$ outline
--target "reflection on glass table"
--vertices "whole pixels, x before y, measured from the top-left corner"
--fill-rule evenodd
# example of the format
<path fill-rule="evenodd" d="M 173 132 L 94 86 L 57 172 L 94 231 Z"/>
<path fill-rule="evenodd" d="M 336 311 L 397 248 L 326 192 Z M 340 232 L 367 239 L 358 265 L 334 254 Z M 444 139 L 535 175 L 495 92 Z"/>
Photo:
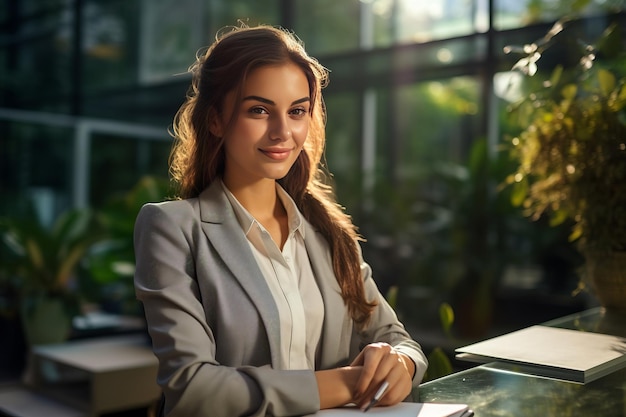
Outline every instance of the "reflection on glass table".
<path fill-rule="evenodd" d="M 419 402 L 447 402 L 468 404 L 474 411 L 477 417 L 589 417 L 626 417 L 626 368 L 584 385 L 512 372 L 506 365 L 493 363 L 480 366 L 423 384 L 419 389 Z"/>
<path fill-rule="evenodd" d="M 450 375 L 421 385 L 416 396 L 420 402 L 446 402 L 467 404 L 474 410 L 477 417 L 552 417 L 626 417 L 626 367 L 597 380 L 583 385 L 576 383 L 525 374 L 516 371 L 515 365 L 493 362 Z M 609 314 L 600 307 L 544 323 L 549 326 L 622 336 L 626 336 L 626 316 Z"/>
<path fill-rule="evenodd" d="M 615 313 L 606 311 L 604 308 L 599 307 L 587 310 L 543 323 L 543 325 L 568 329 L 613 335 L 615 336 L 626 337 L 626 314 Z"/>

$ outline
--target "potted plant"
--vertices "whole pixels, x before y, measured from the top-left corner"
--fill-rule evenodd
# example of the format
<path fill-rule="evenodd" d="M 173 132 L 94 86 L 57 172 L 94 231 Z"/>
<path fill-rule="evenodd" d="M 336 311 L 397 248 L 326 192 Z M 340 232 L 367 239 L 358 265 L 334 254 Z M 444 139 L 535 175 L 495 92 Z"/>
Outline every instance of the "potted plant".
<path fill-rule="evenodd" d="M 559 45 L 559 52 L 581 45 L 568 33 L 569 27 L 563 22 L 558 22 L 541 42 L 524 46 L 525 55 L 513 68 L 526 74 L 526 83 L 538 85 L 510 110 L 524 130 L 511 141 L 511 153 L 517 164 L 517 169 L 506 181 L 514 187 L 513 204 L 524 206 L 525 213 L 535 219 L 546 216 L 552 226 L 569 222 L 571 229 L 570 239 L 584 256 L 585 262 L 581 283 L 590 285 L 601 304 L 609 310 L 626 310 L 626 77 L 626 59 L 619 25 L 613 24 L 606 29 L 595 45 L 582 45 L 576 64 L 572 66 L 557 65 L 548 80 L 535 81 L 539 61 L 550 46 Z"/>
<path fill-rule="evenodd" d="M 135 269 L 135 262 L 133 242 L 133 235 L 135 220 L 142 205 L 148 202 L 157 202 L 167 198 L 170 190 L 170 183 L 168 179 L 152 176 L 144 176 L 129 190 L 109 197 L 103 207 L 99 208 L 95 214 L 98 222 L 103 232 L 102 238 L 94 245 L 90 249 L 84 263 L 85 267 L 80 282 L 81 286 L 93 301 L 97 302 L 102 310 L 111 313 L 118 314 L 143 315 L 140 304 L 136 300 L 134 291 L 133 280 Z"/>
<path fill-rule="evenodd" d="M 75 280 L 77 266 L 88 250 L 100 237 L 94 225 L 92 212 L 88 210 L 73 209 L 62 213 L 50 227 L 45 226 L 33 210 L 28 211 L 27 215 L 0 218 L 0 254 L 2 258 L 0 269 L 0 277 L 5 288 L 12 288 L 17 297 L 17 309 L 20 315 L 27 345 L 63 342 L 70 334 L 72 317 L 78 313 L 80 295 Z"/>

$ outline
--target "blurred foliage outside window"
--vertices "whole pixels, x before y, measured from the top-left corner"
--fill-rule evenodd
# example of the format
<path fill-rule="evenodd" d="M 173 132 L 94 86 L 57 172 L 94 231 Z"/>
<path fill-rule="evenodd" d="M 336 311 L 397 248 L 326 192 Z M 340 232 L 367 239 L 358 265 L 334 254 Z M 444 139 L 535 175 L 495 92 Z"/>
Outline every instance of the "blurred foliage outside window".
<path fill-rule="evenodd" d="M 494 16 L 494 25 L 496 29 L 501 30 L 523 27 L 530 24 L 541 22 L 550 22 L 572 14 L 583 16 L 591 16 L 622 11 L 626 8 L 626 3 L 622 0 L 530 0 L 526 1 L 510 0 L 494 0 L 495 11 Z"/>
<path fill-rule="evenodd" d="M 482 290 L 481 297 L 491 297 L 507 263 L 541 262 L 551 248 L 560 249 L 561 235 L 529 223 L 495 191 L 511 168 L 495 149 L 498 135 L 511 129 L 505 117 L 507 102 L 491 97 L 492 78 L 511 67 L 510 57 L 504 56 L 499 45 L 530 43 L 536 33 L 544 33 L 542 25 L 571 12 L 592 16 L 626 9 L 623 0 L 538 1 L 494 0 L 493 31 L 489 31 L 488 0 L 435 0 L 427 2 L 411 0 L 229 0 L 8 0 L 0 4 L 0 109 L 39 112 L 147 125 L 166 131 L 188 88 L 189 78 L 185 73 L 196 52 L 212 42 L 216 31 L 228 25 L 265 23 L 290 27 L 303 39 L 310 53 L 331 70 L 331 82 L 325 94 L 328 113 L 326 160 L 341 203 L 354 218 L 367 240 L 363 247 L 383 289 L 396 285 L 428 287 L 438 296 L 462 303 L 460 296 Z M 14 113 L 0 113 L 0 215 L 19 213 L 19 199 L 35 194 L 50 217 L 71 205 L 76 126 L 63 128 L 12 120 Z M 144 175 L 166 180 L 170 140 L 134 136 L 130 133 L 91 133 L 88 156 L 89 205 L 105 209 L 112 197 L 129 192 Z M 417 304 L 408 291 L 400 293 L 399 307 L 414 315 Z"/>

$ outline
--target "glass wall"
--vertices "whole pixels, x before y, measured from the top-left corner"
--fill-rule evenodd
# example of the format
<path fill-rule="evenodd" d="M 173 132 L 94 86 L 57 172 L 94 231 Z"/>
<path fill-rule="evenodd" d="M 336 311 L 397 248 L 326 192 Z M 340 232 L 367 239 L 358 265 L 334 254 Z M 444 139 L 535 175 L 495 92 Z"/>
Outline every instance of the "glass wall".
<path fill-rule="evenodd" d="M 512 128 L 506 118 L 510 95 L 504 94 L 502 80 L 520 56 L 503 52 L 504 45 L 525 45 L 543 37 L 555 20 L 575 11 L 591 40 L 600 33 L 610 16 L 623 16 L 624 2 L 602 0 L 572 1 L 462 0 L 235 0 L 6 0 L 0 4 L 0 216 L 19 212 L 19 201 L 33 196 L 49 218 L 75 205 L 102 207 L 110 197 L 128 191 L 144 175 L 167 179 L 167 158 L 172 142 L 168 129 L 179 105 L 183 102 L 190 78 L 186 71 L 198 51 L 212 42 L 217 31 L 229 25 L 266 23 L 294 30 L 314 56 L 332 72 L 325 96 L 328 112 L 326 161 L 340 200 L 365 235 L 364 249 L 383 290 L 397 284 L 420 290 L 402 292 L 409 314 L 428 316 L 434 303 L 447 300 L 460 307 L 463 294 L 483 290 L 494 303 L 508 267 L 529 270 L 564 248 L 563 239 L 522 217 L 498 188 L 509 170 L 508 161 L 497 152 L 503 136 Z M 571 292 L 570 262 L 551 278 L 544 274 L 532 289 L 545 285 L 548 296 Z M 555 56 L 551 66 L 564 56 Z"/>
<path fill-rule="evenodd" d="M 28 14 L 17 7 L 3 10 L 6 16 L 3 26 L 6 30 L 3 34 L 2 53 L 4 66 L 0 76 L 3 93 L 0 97 L 0 105 L 8 107 L 43 108 L 58 112 L 69 112 L 70 96 L 74 87 L 72 83 L 72 50 L 58 40 L 57 33 L 65 31 L 68 35 L 65 40 L 71 45 L 72 41 L 72 33 L 73 15 L 67 13 L 67 9 L 58 6 L 38 9 L 36 14 L 33 4 L 33 13 L 30 18 L 19 18 Z M 30 10 L 28 6 L 31 3 L 24 3 L 26 10 Z M 6 6 L 13 2 L 5 2 Z"/>
<path fill-rule="evenodd" d="M 305 42 L 308 52 L 316 56 L 345 52 L 359 49 L 361 42 L 361 14 L 362 2 L 358 0 L 335 1 L 331 0 L 319 0 L 314 4 L 306 0 L 295 0 L 294 5 L 294 15 L 293 28 L 300 38 Z"/>
<path fill-rule="evenodd" d="M 104 133 L 97 133 L 91 136 L 91 151 L 88 174 L 90 179 L 88 190 L 92 191 L 87 199 L 90 206 L 102 207 L 111 197 L 133 188 L 140 177 L 148 175 L 166 179 L 168 170 L 167 163 L 170 147 L 169 141 L 160 140 L 138 139 L 128 136 L 113 135 Z"/>
<path fill-rule="evenodd" d="M 34 199 L 34 203 L 45 223 L 50 224 L 56 213 L 71 205 L 72 164 L 73 148 L 71 128 L 19 122 L 1 122 L 0 127 L 0 134 L 2 138 L 0 172 L 0 191 L 2 195 L 0 206 L 1 213 L 15 215 L 24 209 L 24 198 Z"/>
<path fill-rule="evenodd" d="M 626 8 L 626 3 L 622 0 L 590 0 L 576 1 L 554 0 L 534 0 L 526 2 L 522 2 L 515 0 L 494 0 L 494 11 L 493 15 L 494 25 L 496 29 L 501 30 L 524 27 L 530 24 L 541 22 L 548 22 L 560 19 L 565 16 L 593 16 L 604 15 L 608 13 L 614 13 L 622 11 Z"/>
<path fill-rule="evenodd" d="M 138 20 L 142 15 L 136 1 L 128 1 L 120 0 L 106 1 L 92 0 L 80 2 L 79 12 L 81 17 L 79 27 L 74 29 L 79 33 L 80 40 L 76 47 L 80 48 L 78 70 L 82 79 L 80 95 L 88 95 L 109 92 L 113 89 L 120 89 L 132 86 L 136 83 L 137 71 L 138 39 L 139 41 Z M 71 28 L 66 28 L 59 35 L 60 40 L 65 44 L 65 48 L 70 49 L 72 44 L 65 40 L 66 36 L 71 39 Z"/>

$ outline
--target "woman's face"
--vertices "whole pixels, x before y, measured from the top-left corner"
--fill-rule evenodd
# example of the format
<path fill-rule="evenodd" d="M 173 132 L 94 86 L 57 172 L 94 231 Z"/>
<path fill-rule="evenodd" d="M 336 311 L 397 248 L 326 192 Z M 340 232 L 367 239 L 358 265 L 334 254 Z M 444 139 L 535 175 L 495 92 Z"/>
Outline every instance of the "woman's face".
<path fill-rule="evenodd" d="M 238 107 L 234 108 L 234 92 L 227 95 L 225 102 L 225 112 L 214 128 L 223 133 L 226 159 L 225 164 L 224 181 L 228 186 L 245 185 L 265 179 L 277 180 L 286 175 L 300 153 L 308 133 L 310 118 L 309 110 L 311 106 L 308 81 L 303 71 L 292 62 L 283 65 L 261 67 L 251 72 L 242 88 L 242 100 Z M 231 129 L 225 132 L 225 127 L 233 114 L 234 122 Z"/>

